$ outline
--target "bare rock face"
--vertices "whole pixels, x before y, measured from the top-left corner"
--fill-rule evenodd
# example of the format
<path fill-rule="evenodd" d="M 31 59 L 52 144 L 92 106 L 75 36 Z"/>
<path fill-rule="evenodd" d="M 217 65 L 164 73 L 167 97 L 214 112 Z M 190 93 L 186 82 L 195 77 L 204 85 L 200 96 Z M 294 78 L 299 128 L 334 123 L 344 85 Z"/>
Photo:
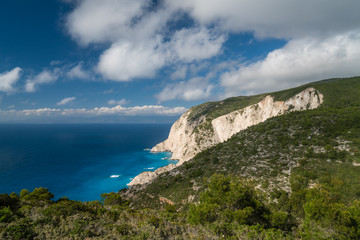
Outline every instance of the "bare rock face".
<path fill-rule="evenodd" d="M 212 121 L 212 126 L 217 137 L 217 142 L 222 142 L 227 140 L 234 134 L 251 126 L 263 122 L 268 119 L 288 112 L 305 110 L 317 108 L 323 101 L 323 96 L 317 92 L 314 88 L 308 88 L 286 101 L 274 101 L 273 97 L 269 95 L 258 103 L 239 110 L 238 110 L 217 118 Z"/>
<path fill-rule="evenodd" d="M 158 144 L 152 148 L 151 152 L 161 152 L 168 151 L 172 152 L 172 159 L 179 160 L 178 166 L 194 157 L 198 153 L 214 145 L 225 141 L 235 134 L 253 125 L 263 122 L 268 119 L 288 112 L 314 109 L 320 106 L 323 101 L 323 96 L 320 92 L 313 88 L 308 88 L 285 101 L 275 101 L 271 95 L 264 97 L 260 102 L 216 118 L 211 121 L 207 121 L 205 116 L 200 117 L 196 122 L 189 121 L 189 117 L 191 109 L 184 113 L 172 126 L 168 137 L 165 141 Z M 154 172 L 144 172 L 134 178 L 128 185 L 142 184 L 151 181 L 155 178 L 162 172 L 171 170 L 176 167 L 173 163 L 168 170 L 166 167 L 158 169 Z"/>

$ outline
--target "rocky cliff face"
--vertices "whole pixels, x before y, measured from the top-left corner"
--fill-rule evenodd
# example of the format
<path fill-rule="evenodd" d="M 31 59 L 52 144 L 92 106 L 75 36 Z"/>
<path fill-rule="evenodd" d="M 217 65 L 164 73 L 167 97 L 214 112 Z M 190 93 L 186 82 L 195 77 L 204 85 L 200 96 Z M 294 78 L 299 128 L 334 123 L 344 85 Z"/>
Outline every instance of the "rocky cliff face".
<path fill-rule="evenodd" d="M 206 120 L 206 116 L 202 116 L 198 121 L 192 122 L 188 120 L 191 109 L 185 113 L 175 122 L 170 131 L 169 137 L 163 142 L 153 147 L 152 152 L 167 151 L 173 152 L 172 158 L 179 160 L 179 165 L 195 156 L 199 152 L 211 146 L 229 139 L 232 135 L 253 125 L 263 122 L 269 118 L 283 114 L 287 112 L 311 109 L 317 108 L 323 101 L 323 95 L 314 88 L 308 88 L 285 101 L 274 101 L 273 97 L 269 95 L 264 98 L 258 103 L 232 112 L 209 121 Z"/>
<path fill-rule="evenodd" d="M 206 119 L 206 115 L 201 116 L 195 121 L 189 120 L 191 109 L 182 115 L 172 126 L 168 138 L 163 142 L 152 148 L 151 152 L 161 152 L 168 151 L 172 152 L 172 159 L 180 160 L 177 164 L 178 166 L 194 157 L 198 153 L 215 144 L 225 141 L 235 134 L 251 126 L 262 122 L 268 119 L 288 112 L 312 109 L 319 107 L 323 100 L 323 96 L 320 92 L 313 88 L 308 88 L 285 101 L 275 101 L 271 95 L 264 97 L 260 102 L 216 118 L 210 121 Z M 158 174 L 175 169 L 174 164 L 159 169 L 154 172 L 144 172 L 137 176 L 127 185 L 143 184 L 153 180 Z"/>

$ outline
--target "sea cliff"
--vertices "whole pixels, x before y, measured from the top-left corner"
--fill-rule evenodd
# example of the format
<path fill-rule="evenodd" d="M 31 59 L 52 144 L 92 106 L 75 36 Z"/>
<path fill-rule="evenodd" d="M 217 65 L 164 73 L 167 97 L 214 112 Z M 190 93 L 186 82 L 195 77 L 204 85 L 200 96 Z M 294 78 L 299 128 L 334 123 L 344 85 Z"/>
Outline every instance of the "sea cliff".
<path fill-rule="evenodd" d="M 168 138 L 151 149 L 152 152 L 159 152 L 170 151 L 173 159 L 180 160 L 176 165 L 178 166 L 191 159 L 198 153 L 214 145 L 225 141 L 235 134 L 251 126 L 265 121 L 270 118 L 294 111 L 299 111 L 318 108 L 323 102 L 323 95 L 313 87 L 309 87 L 285 101 L 276 101 L 273 96 L 267 95 L 259 102 L 218 117 L 208 121 L 206 114 L 194 119 L 189 118 L 193 109 L 190 109 L 186 112 L 175 122 L 171 128 Z M 129 186 L 146 183 L 156 178 L 160 173 L 173 170 L 176 166 L 174 164 L 157 169 L 155 172 L 144 172 L 135 177 L 128 185 Z"/>

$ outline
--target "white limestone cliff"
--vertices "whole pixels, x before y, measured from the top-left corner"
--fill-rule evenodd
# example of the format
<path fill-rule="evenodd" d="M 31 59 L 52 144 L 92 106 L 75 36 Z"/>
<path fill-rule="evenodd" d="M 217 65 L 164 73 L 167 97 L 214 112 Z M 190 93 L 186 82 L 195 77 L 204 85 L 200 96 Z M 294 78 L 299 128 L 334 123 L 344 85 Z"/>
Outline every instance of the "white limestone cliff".
<path fill-rule="evenodd" d="M 305 110 L 310 109 L 314 109 L 320 106 L 323 101 L 323 96 L 320 92 L 313 88 L 308 88 L 285 101 L 275 101 L 271 95 L 264 97 L 260 102 L 213 119 L 211 122 L 206 120 L 206 116 L 199 117 L 195 122 L 189 121 L 189 117 L 191 109 L 182 115 L 172 126 L 168 137 L 165 141 L 158 144 L 152 148 L 151 152 L 161 152 L 168 151 L 172 152 L 172 159 L 179 160 L 178 166 L 194 157 L 198 153 L 215 144 L 225 141 L 235 134 L 253 125 L 263 122 L 268 119 L 288 112 Z M 136 177 L 129 185 L 142 184 L 151 181 L 157 177 L 158 173 L 144 172 Z M 171 171 L 174 167 L 169 168 Z"/>

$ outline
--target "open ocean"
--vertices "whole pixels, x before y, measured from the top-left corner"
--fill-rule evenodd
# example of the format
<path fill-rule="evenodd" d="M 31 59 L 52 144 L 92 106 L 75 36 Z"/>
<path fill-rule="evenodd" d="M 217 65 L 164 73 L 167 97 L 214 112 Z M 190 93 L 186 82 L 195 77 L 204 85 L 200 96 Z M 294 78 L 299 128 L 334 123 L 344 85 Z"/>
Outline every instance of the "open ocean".
<path fill-rule="evenodd" d="M 0 193 L 9 193 L 14 192 L 19 193 L 21 189 L 27 189 L 31 191 L 36 187 L 45 187 L 55 194 L 55 199 L 65 196 L 73 200 L 87 201 L 100 200 L 100 193 L 116 192 L 123 188 L 138 174 L 147 170 L 152 170 L 176 161 L 164 159 L 172 155 L 168 153 L 161 153 L 155 154 L 145 150 L 152 147 L 167 138 L 171 125 L 167 124 L 49 124 L 43 125 L 3 124 L 0 128 Z"/>

